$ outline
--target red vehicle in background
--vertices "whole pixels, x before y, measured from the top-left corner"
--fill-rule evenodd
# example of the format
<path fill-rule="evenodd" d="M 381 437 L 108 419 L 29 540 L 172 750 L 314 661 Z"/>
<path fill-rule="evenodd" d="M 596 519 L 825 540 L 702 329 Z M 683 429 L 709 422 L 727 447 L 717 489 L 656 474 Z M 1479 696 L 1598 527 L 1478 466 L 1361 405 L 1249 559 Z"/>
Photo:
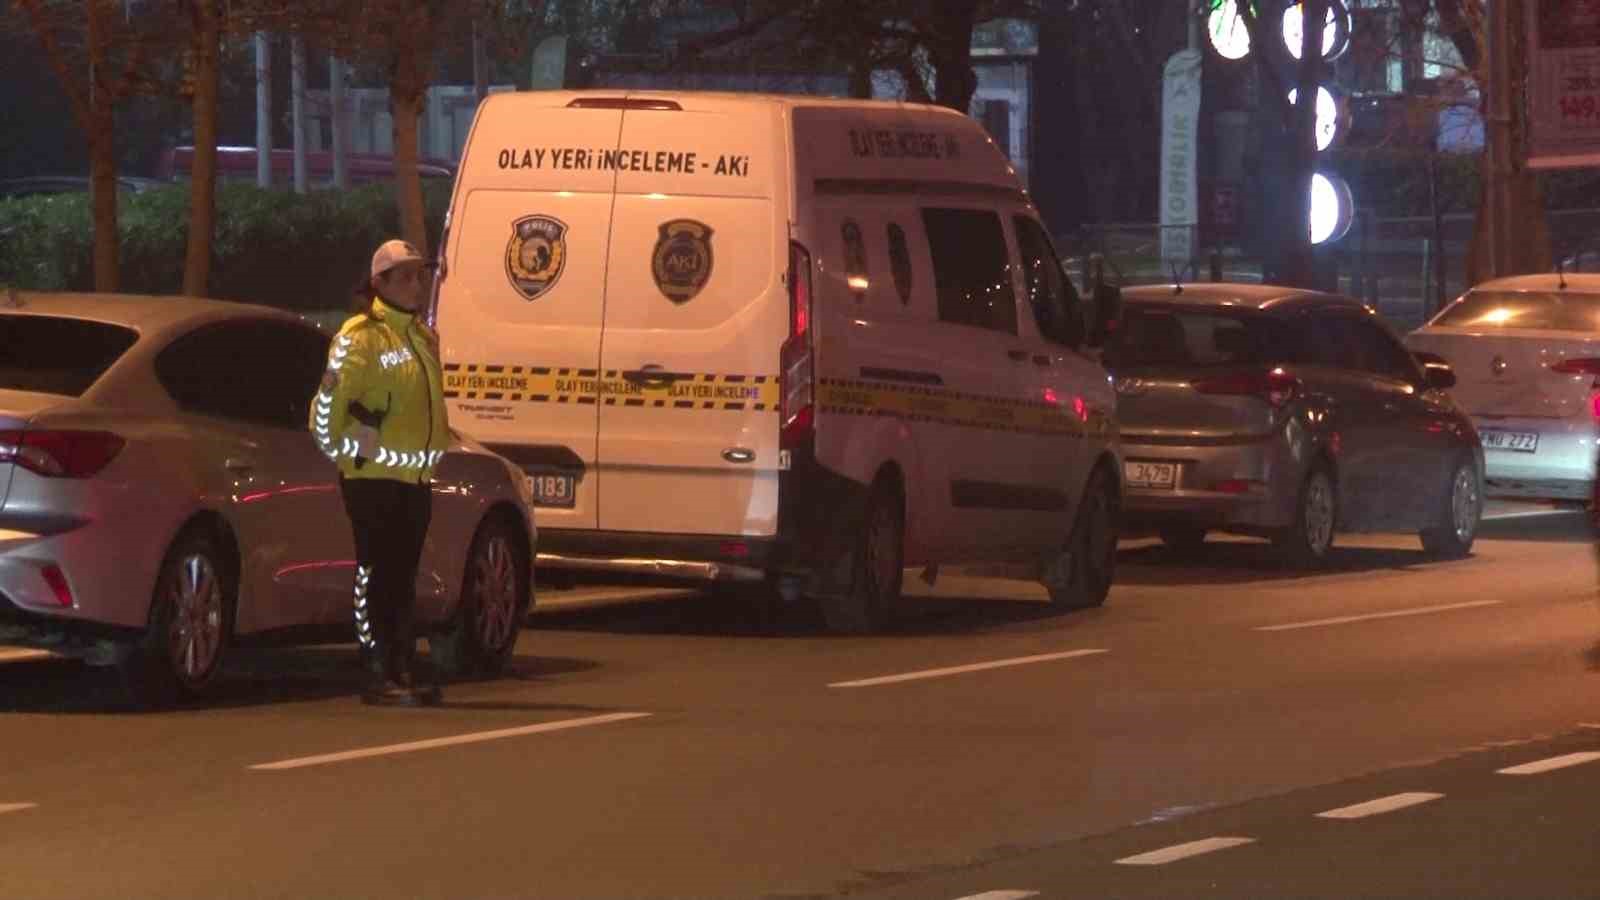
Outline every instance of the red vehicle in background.
<path fill-rule="evenodd" d="M 247 146 L 220 146 L 218 150 L 218 177 L 220 181 L 254 182 L 257 174 L 257 148 Z M 391 181 L 395 173 L 395 157 L 388 155 L 350 152 L 347 156 L 350 183 L 354 185 Z M 190 178 L 194 159 L 194 147 L 180 146 L 164 152 L 158 167 L 157 177 L 164 181 L 185 181 Z M 325 187 L 333 183 L 333 153 L 324 151 L 306 153 L 308 178 L 312 186 Z M 273 184 L 290 184 L 293 179 L 293 151 L 289 149 L 274 149 L 271 154 Z M 424 179 L 454 179 L 455 164 L 445 160 L 423 158 L 418 161 L 419 174 Z"/>

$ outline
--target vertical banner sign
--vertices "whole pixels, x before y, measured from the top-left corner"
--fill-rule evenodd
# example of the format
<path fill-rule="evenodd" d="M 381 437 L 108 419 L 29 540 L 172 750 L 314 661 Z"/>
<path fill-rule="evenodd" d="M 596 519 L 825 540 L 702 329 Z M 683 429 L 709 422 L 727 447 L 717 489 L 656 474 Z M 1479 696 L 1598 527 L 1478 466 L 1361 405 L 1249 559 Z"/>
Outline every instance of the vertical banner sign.
<path fill-rule="evenodd" d="M 1527 11 L 1528 112 L 1529 128 L 1526 163 L 1532 168 L 1566 168 L 1600 166 L 1600 0 L 1523 0 Z"/>
<path fill-rule="evenodd" d="M 1164 66 L 1160 171 L 1160 192 L 1161 256 L 1164 263 L 1185 267 L 1195 258 L 1198 211 L 1196 183 L 1196 159 L 1201 90 L 1202 53 L 1194 48 L 1173 53 Z"/>

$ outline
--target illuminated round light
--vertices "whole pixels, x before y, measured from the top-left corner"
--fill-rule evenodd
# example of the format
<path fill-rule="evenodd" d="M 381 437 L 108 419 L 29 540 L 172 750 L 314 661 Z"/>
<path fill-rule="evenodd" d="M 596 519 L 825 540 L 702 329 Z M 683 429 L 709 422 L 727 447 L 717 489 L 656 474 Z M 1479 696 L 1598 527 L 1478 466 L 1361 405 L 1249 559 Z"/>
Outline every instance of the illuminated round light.
<path fill-rule="evenodd" d="M 1351 22 L 1348 11 L 1340 0 L 1329 0 L 1327 8 L 1322 40 L 1322 55 L 1324 59 L 1331 60 L 1341 55 L 1348 46 Z M 1303 2 L 1295 2 L 1286 8 L 1283 14 L 1282 31 L 1286 47 L 1293 58 L 1299 59 L 1301 55 L 1303 18 Z"/>
<path fill-rule="evenodd" d="M 1313 174 L 1310 189 L 1309 228 L 1311 244 L 1321 244 L 1341 239 L 1349 231 L 1353 218 L 1353 199 L 1347 183 L 1337 175 L 1326 175 L 1320 172 Z"/>
<path fill-rule="evenodd" d="M 1342 103 L 1326 87 L 1318 87 L 1315 109 L 1315 125 L 1316 145 L 1318 151 L 1326 150 L 1334 143 L 1341 130 L 1343 115 Z M 1291 89 L 1288 94 L 1288 99 L 1291 104 L 1296 103 L 1297 89 Z"/>
<path fill-rule="evenodd" d="M 1250 52 L 1250 36 L 1237 5 L 1237 0 L 1220 0 L 1214 7 L 1208 17 L 1208 32 L 1211 43 L 1216 52 L 1225 59 L 1236 60 L 1245 57 Z"/>

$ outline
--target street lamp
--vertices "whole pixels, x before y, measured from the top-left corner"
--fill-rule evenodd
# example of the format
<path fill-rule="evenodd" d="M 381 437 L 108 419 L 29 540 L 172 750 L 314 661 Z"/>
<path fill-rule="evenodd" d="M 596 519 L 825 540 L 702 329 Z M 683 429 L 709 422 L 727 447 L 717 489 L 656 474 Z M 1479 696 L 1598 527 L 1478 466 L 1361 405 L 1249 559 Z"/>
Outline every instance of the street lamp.
<path fill-rule="evenodd" d="M 1322 37 L 1322 55 L 1325 61 L 1335 59 L 1348 48 L 1351 28 L 1351 18 L 1347 8 L 1341 0 L 1328 0 L 1325 22 Z M 1282 33 L 1287 49 L 1293 58 L 1298 60 L 1301 56 L 1304 20 L 1303 3 L 1297 1 L 1285 8 L 1282 19 Z"/>

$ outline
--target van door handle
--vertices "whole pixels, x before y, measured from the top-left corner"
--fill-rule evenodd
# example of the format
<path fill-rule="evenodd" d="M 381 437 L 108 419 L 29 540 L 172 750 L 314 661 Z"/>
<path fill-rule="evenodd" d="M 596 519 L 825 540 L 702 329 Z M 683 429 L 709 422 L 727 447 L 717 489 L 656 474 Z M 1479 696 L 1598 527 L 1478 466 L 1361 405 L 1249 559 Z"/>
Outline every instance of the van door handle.
<path fill-rule="evenodd" d="M 1007 355 L 1011 360 L 1019 362 L 1026 361 L 1029 355 L 1025 350 L 1012 349 L 1007 351 Z"/>
<path fill-rule="evenodd" d="M 649 364 L 638 370 L 629 370 L 622 373 L 623 379 L 629 383 L 652 389 L 659 389 L 669 387 L 677 381 L 693 378 L 693 374 L 668 372 L 663 370 L 661 366 L 654 364 Z"/>

